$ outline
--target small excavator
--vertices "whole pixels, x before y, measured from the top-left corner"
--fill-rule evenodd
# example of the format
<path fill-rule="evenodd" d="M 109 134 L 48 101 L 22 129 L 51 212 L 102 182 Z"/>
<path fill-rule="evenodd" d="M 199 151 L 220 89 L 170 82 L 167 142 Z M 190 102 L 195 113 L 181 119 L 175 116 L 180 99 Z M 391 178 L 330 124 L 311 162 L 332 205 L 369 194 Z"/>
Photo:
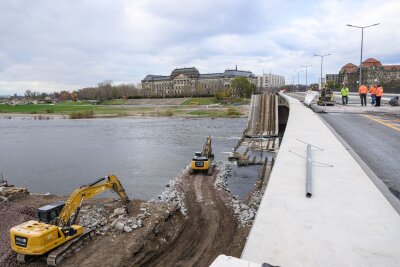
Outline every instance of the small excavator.
<path fill-rule="evenodd" d="M 118 194 L 124 204 L 127 214 L 130 210 L 129 205 L 129 199 L 125 191 L 117 177 L 113 175 L 103 177 L 90 184 L 79 187 L 71 194 L 66 202 L 49 205 L 39 208 L 37 215 L 37 220 L 32 220 L 14 227 L 10 229 L 10 241 L 12 250 L 17 252 L 17 262 L 26 262 L 27 258 L 47 254 L 47 264 L 51 266 L 55 266 L 62 261 L 63 258 L 71 255 L 95 236 L 95 229 L 85 228 L 83 226 L 75 224 L 77 220 L 83 201 L 91 198 L 107 190 L 110 190 Z"/>
<path fill-rule="evenodd" d="M 317 105 L 322 106 L 334 106 L 335 104 L 335 95 L 333 91 L 325 85 L 324 85 L 320 93 L 319 98 L 317 102 Z"/>
<path fill-rule="evenodd" d="M 191 162 L 191 165 L 189 169 L 189 174 L 193 174 L 198 171 L 206 172 L 208 176 L 212 175 L 214 170 L 215 166 L 212 162 L 214 158 L 214 154 L 212 154 L 211 139 L 211 137 L 209 133 L 206 143 L 204 144 L 202 152 L 196 152 Z"/>

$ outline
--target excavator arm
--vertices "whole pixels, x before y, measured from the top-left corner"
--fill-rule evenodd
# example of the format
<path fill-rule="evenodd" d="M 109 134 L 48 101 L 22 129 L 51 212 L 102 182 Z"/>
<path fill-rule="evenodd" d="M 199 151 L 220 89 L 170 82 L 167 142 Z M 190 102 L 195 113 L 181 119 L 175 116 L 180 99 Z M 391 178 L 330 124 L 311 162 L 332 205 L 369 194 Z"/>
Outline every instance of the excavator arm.
<path fill-rule="evenodd" d="M 125 191 L 117 177 L 114 175 L 110 175 L 104 178 L 101 178 L 91 184 L 82 186 L 74 191 L 70 196 L 66 202 L 64 207 L 61 211 L 57 219 L 56 224 L 62 227 L 67 227 L 75 224 L 77 218 L 83 201 L 91 198 L 107 190 L 111 190 L 118 194 L 125 206 L 128 213 L 129 211 L 129 199 Z"/>
<path fill-rule="evenodd" d="M 203 147 L 202 156 L 207 157 L 213 157 L 212 151 L 211 140 L 212 142 L 211 137 L 211 135 L 209 134 L 207 138 L 206 142 Z"/>

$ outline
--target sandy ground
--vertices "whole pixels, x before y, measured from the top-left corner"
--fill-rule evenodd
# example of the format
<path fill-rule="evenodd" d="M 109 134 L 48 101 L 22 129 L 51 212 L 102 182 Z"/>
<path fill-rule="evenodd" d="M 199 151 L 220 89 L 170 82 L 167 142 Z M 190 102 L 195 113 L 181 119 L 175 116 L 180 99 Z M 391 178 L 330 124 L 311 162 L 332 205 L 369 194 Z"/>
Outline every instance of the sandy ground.
<path fill-rule="evenodd" d="M 250 226 L 241 226 L 234 214 L 227 191 L 214 186 L 216 171 L 213 176 L 207 176 L 203 174 L 189 176 L 186 172 L 176 185 L 176 189 L 184 196 L 185 213 L 175 201 L 157 202 L 159 201 L 146 202 L 139 200 L 132 201 L 133 211 L 126 218 L 134 218 L 145 208 L 147 216 L 143 220 L 143 226 L 131 232 L 124 232 L 113 229 L 105 233 L 98 233 L 95 239 L 71 257 L 65 259 L 59 266 L 199 266 L 208 266 L 220 253 L 239 257 L 244 246 Z M 1 240 L 0 253 L 0 266 L 22 266 L 16 262 L 15 255 L 10 249 L 8 233 L 11 227 L 33 218 L 37 208 L 44 205 L 66 199 L 66 197 L 56 196 L 32 195 L 32 194 L 0 204 L 0 218 L 7 218 L 0 221 Z M 121 207 L 121 203 L 112 199 L 98 199 L 85 202 L 86 209 L 91 210 L 92 207 L 101 205 L 104 209 L 104 215 L 107 219 L 117 207 Z M 45 257 L 33 259 L 35 260 L 23 266 L 37 267 L 46 266 Z"/>

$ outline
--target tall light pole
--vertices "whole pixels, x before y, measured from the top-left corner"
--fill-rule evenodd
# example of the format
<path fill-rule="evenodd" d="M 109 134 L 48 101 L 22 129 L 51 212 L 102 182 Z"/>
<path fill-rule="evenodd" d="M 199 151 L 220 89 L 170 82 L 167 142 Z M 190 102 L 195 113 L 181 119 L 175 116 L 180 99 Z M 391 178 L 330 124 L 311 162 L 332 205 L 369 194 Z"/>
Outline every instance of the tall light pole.
<path fill-rule="evenodd" d="M 323 59 L 325 56 L 329 56 L 332 54 L 326 54 L 322 55 L 314 54 L 314 56 L 322 57 L 321 58 L 321 68 L 320 77 L 319 90 L 323 89 L 322 88 L 322 77 L 323 63 Z"/>
<path fill-rule="evenodd" d="M 292 75 L 292 90 L 294 93 L 294 75 Z"/>
<path fill-rule="evenodd" d="M 360 69 L 359 82 L 359 86 L 361 86 L 362 82 L 362 66 L 363 48 L 363 32 L 365 28 L 376 26 L 380 24 L 381 23 L 376 23 L 371 25 L 365 26 L 359 26 L 347 24 L 348 27 L 351 27 L 360 28 L 362 33 L 361 36 L 361 48 L 360 65 Z"/>
<path fill-rule="evenodd" d="M 308 81 L 307 80 L 307 68 L 313 66 L 311 65 L 307 65 L 305 66 L 300 66 L 304 68 L 305 68 L 306 72 L 306 88 L 305 88 L 307 92 Z"/>
<path fill-rule="evenodd" d="M 302 71 L 294 71 L 298 74 L 298 79 L 297 88 L 299 91 L 299 73 L 304 72 Z"/>

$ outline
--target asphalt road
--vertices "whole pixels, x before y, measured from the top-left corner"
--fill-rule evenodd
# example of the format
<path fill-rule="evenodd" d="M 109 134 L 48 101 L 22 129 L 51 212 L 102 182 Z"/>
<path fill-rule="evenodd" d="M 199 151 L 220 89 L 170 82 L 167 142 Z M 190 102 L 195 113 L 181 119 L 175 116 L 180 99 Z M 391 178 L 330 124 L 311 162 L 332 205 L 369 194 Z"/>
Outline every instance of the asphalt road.
<path fill-rule="evenodd" d="M 336 131 L 349 145 L 369 167 L 386 185 L 395 196 L 400 199 L 400 114 L 382 114 L 376 113 L 373 115 L 364 114 L 338 113 L 328 113 L 324 114 L 320 114 Z"/>

